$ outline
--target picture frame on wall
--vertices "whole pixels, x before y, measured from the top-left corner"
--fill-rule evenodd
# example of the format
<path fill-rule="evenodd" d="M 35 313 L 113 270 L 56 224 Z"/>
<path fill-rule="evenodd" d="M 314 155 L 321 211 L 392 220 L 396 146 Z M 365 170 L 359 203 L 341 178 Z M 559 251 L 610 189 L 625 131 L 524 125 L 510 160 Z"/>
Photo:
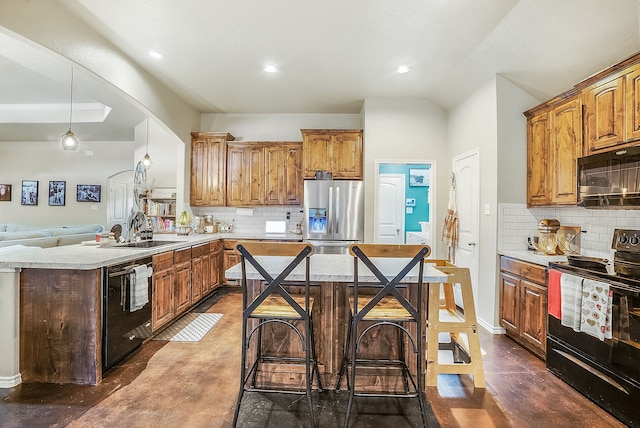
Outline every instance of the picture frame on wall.
<path fill-rule="evenodd" d="M 83 184 L 81 185 L 77 185 L 77 202 L 101 202 L 101 185 L 87 185 Z"/>
<path fill-rule="evenodd" d="M 65 206 L 66 181 L 49 181 L 49 206 Z"/>
<path fill-rule="evenodd" d="M 38 205 L 38 190 L 39 182 L 31 180 L 22 180 L 21 199 L 21 205 L 29 206 L 33 206 Z"/>
<path fill-rule="evenodd" d="M 409 187 L 424 187 L 429 186 L 429 169 L 409 169 Z"/>
<path fill-rule="evenodd" d="M 0 184 L 0 201 L 11 201 L 11 184 Z"/>

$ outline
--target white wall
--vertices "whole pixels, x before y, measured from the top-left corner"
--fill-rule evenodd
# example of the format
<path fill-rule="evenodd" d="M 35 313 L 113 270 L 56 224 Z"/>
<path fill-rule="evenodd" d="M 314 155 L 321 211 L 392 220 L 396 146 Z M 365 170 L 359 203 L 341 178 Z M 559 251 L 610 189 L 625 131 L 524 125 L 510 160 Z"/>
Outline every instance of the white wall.
<path fill-rule="evenodd" d="M 428 100 L 420 99 L 367 99 L 363 108 L 365 141 L 364 150 L 365 210 L 365 241 L 373 242 L 374 216 L 375 209 L 374 202 L 375 160 L 391 160 L 409 161 L 424 160 L 433 161 L 436 170 L 432 185 L 435 190 L 433 218 L 436 223 L 436 230 L 440 230 L 444 216 L 444 211 L 446 207 L 447 183 L 447 171 L 450 171 L 450 161 L 447 153 L 446 112 Z M 432 249 L 437 256 L 439 241 L 434 240 Z"/>
<path fill-rule="evenodd" d="M 229 132 L 235 137 L 236 141 L 302 141 L 301 129 L 361 129 L 361 116 L 357 114 L 203 114 L 201 118 L 201 132 Z"/>
<path fill-rule="evenodd" d="M 497 191 L 497 117 L 496 80 L 492 79 L 449 113 L 448 130 L 449 152 L 451 158 L 475 149 L 479 150 L 480 172 L 480 195 L 479 199 L 480 207 L 490 203 L 491 215 L 485 216 L 480 209 L 479 237 L 477 249 L 479 253 L 478 290 L 478 300 L 476 304 L 477 315 L 483 324 L 491 326 L 498 326 L 496 302 L 497 288 L 495 278 L 496 269 Z"/>
<path fill-rule="evenodd" d="M 80 142 L 80 150 L 76 152 L 64 151 L 58 141 L 52 142 L 32 142 L 0 143 L 0 184 L 12 184 L 12 200 L 8 202 L 0 202 L 0 223 L 18 223 L 30 225 L 56 225 L 97 223 L 106 225 L 106 177 L 121 171 L 133 169 L 133 142 Z M 77 184 L 98 184 L 102 186 L 102 198 L 100 204 L 76 202 L 76 188 Z M 21 206 L 20 194 L 22 180 L 37 180 L 39 184 L 38 206 Z M 48 206 L 48 191 L 49 181 L 66 181 L 66 202 L 64 206 Z M 87 156 L 87 151 L 94 151 L 92 156 Z"/>

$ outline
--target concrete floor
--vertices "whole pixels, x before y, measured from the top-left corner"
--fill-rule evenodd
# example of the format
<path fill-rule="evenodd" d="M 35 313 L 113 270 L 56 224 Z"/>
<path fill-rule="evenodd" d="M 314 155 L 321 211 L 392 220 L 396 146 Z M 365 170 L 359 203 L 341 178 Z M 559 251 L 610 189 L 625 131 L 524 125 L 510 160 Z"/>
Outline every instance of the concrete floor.
<path fill-rule="evenodd" d="M 237 395 L 240 351 L 241 294 L 223 288 L 199 306 L 195 311 L 223 313 L 222 320 L 198 343 L 150 341 L 138 352 L 107 374 L 102 384 L 96 386 L 24 384 L 8 389 L 0 389 L 0 426 L 8 428 L 27 427 L 105 427 L 113 428 L 164 427 L 230 427 Z M 504 336 L 493 336 L 483 332 L 480 343 L 487 354 L 483 359 L 487 384 L 487 389 L 475 389 L 469 376 L 439 375 L 438 386 L 427 389 L 427 403 L 430 427 L 623 427 L 621 423 L 546 370 L 543 362 Z M 239 422 L 240 427 L 271 427 L 284 428 L 308 426 L 307 404 L 304 396 L 249 393 L 243 402 Z M 353 427 L 417 427 L 422 425 L 416 399 L 357 399 L 351 422 Z M 320 427 L 342 427 L 348 392 L 327 391 L 322 393 L 314 392 L 314 403 Z"/>

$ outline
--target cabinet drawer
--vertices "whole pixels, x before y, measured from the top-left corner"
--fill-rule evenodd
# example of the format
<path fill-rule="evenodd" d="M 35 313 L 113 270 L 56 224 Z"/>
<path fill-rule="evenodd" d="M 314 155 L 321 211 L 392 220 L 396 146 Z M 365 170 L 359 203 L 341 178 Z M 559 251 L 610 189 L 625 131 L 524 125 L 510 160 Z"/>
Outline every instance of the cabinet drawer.
<path fill-rule="evenodd" d="M 224 249 L 227 250 L 235 250 L 236 245 L 238 241 L 236 240 L 228 240 L 226 239 L 222 242 L 224 242 Z"/>
<path fill-rule="evenodd" d="M 191 248 L 187 248 L 187 249 L 176 250 L 175 252 L 174 259 L 174 263 L 179 263 L 183 262 L 190 261 L 191 257 Z"/>
<path fill-rule="evenodd" d="M 166 269 L 170 268 L 173 264 L 174 256 L 174 252 L 173 251 L 169 252 L 163 253 L 152 256 L 153 270 L 156 272 Z"/>
<path fill-rule="evenodd" d="M 542 285 L 546 285 L 546 271 L 545 267 L 538 265 L 506 257 L 501 257 L 500 267 L 502 271 L 509 272 L 516 275 L 527 278 L 528 280 Z"/>
<path fill-rule="evenodd" d="M 205 244 L 201 245 L 195 246 L 191 248 L 191 256 L 194 258 L 202 256 L 207 254 L 210 252 L 209 245 L 210 244 Z"/>
<path fill-rule="evenodd" d="M 209 246 L 209 248 L 210 252 L 214 253 L 220 251 L 222 248 L 222 242 L 219 240 L 215 240 L 217 241 L 210 241 Z"/>

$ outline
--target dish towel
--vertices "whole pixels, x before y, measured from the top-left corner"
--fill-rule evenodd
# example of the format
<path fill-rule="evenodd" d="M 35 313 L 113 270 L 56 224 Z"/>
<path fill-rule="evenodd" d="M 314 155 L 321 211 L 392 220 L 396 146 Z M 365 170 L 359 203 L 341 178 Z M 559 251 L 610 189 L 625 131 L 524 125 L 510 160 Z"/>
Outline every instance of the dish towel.
<path fill-rule="evenodd" d="M 561 304 L 561 324 L 564 326 L 569 327 L 578 332 L 580 331 L 580 327 L 581 321 L 583 278 L 574 275 L 563 273 L 560 278 Z"/>
<path fill-rule="evenodd" d="M 449 199 L 447 212 L 444 219 L 444 225 L 442 235 L 442 241 L 448 248 L 448 260 L 455 265 L 455 249 L 458 245 L 459 235 L 459 223 L 457 213 L 456 201 L 455 182 L 455 177 L 452 181 L 452 186 L 449 192 Z"/>
<path fill-rule="evenodd" d="M 130 301 L 130 312 L 133 312 L 143 308 L 149 301 L 148 282 L 148 278 L 151 277 L 153 270 L 145 265 L 140 265 L 132 268 L 131 278 Z"/>
<path fill-rule="evenodd" d="M 612 304 L 612 297 L 613 293 L 610 289 L 609 284 L 584 278 L 583 284 L 581 321 L 580 330 L 601 340 L 612 338 L 611 326 Z"/>
<path fill-rule="evenodd" d="M 549 270 L 548 289 L 548 314 L 560 320 L 562 319 L 562 303 L 561 288 L 560 281 L 562 273 L 559 271 L 553 269 Z"/>

